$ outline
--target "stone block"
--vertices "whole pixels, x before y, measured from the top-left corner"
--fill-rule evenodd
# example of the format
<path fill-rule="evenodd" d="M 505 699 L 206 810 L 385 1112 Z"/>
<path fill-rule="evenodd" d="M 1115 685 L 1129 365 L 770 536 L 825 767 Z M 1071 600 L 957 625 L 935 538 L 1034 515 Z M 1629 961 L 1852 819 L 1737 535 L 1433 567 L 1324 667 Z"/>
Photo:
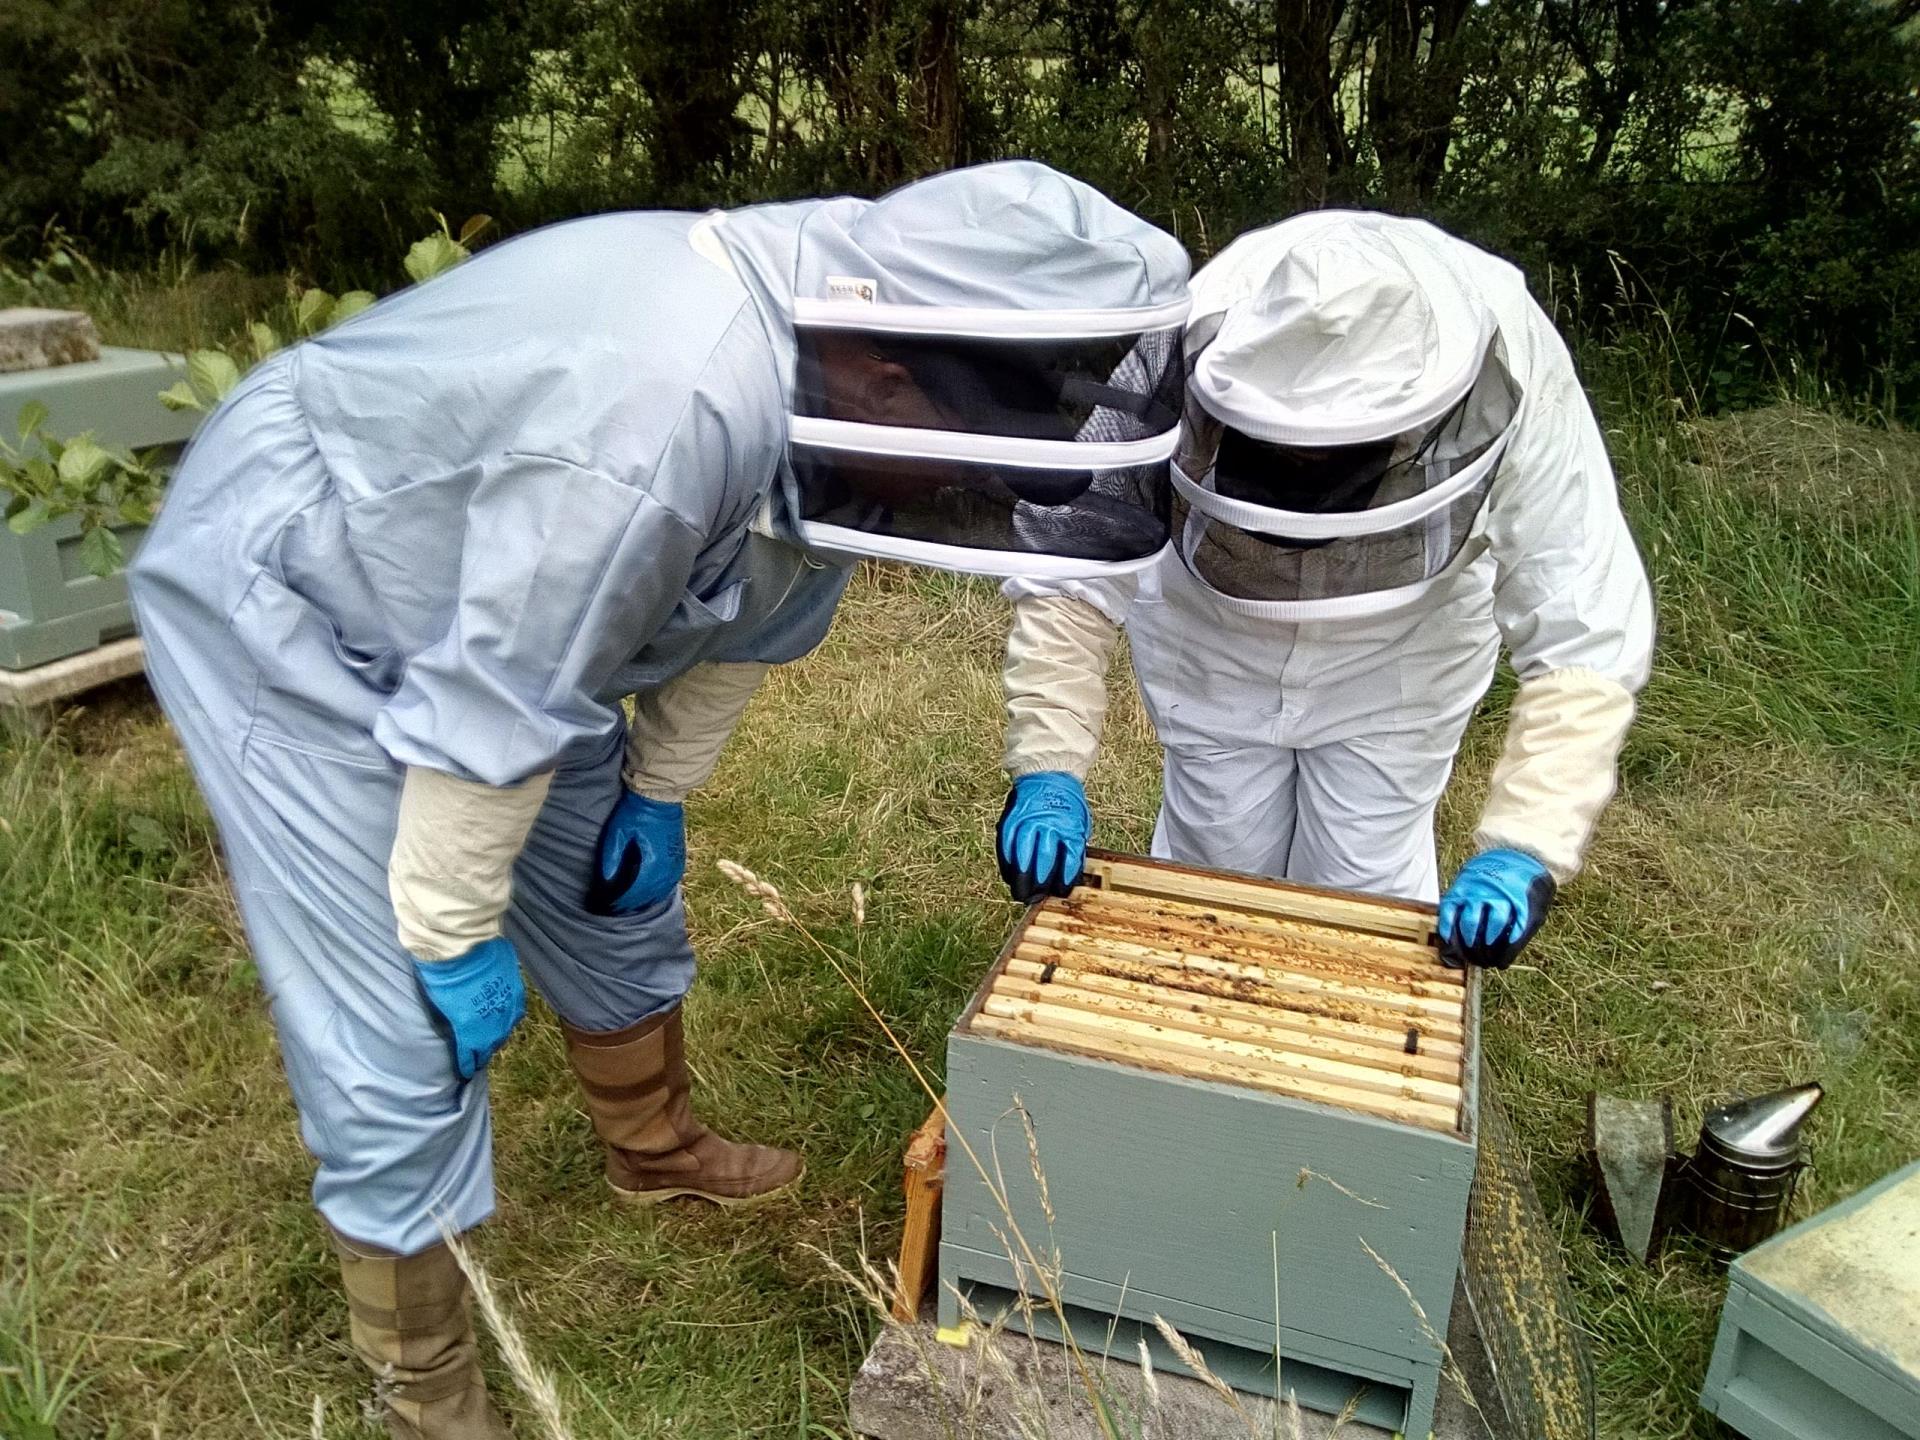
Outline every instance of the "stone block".
<path fill-rule="evenodd" d="M 144 668 L 144 648 L 138 637 L 127 637 L 90 650 L 26 670 L 0 670 L 0 723 L 35 732 L 46 728 L 59 705 L 89 691 L 140 674 Z"/>
<path fill-rule="evenodd" d="M 0 373 L 39 370 L 100 359 L 100 345 L 92 319 L 83 312 L 36 308 L 12 308 L 0 310 Z"/>
<path fill-rule="evenodd" d="M 941 1342 L 931 1312 L 915 1324 L 889 1323 L 877 1338 L 850 1390 L 850 1421 L 854 1433 L 869 1440 L 1027 1440 L 1038 1434 L 1053 1440 L 1100 1440 L 1110 1432 L 1095 1415 L 1081 1370 L 1063 1346 L 1044 1339 L 972 1329 L 964 1346 Z M 1291 1413 L 1271 1399 L 1244 1393 L 1229 1399 L 1198 1378 L 1162 1370 L 1149 1376 L 1103 1332 L 1096 1332 L 1087 1364 L 1104 1406 L 1121 1417 L 1120 1432 L 1144 1440 L 1248 1440 L 1248 1436 L 1282 1436 L 1313 1440 L 1393 1440 L 1394 1431 L 1350 1417 L 1329 1416 L 1303 1408 Z M 1460 1296 L 1453 1307 L 1447 1346 L 1458 1363 L 1441 1387 L 1431 1433 L 1433 1440 L 1497 1440 L 1487 1416 L 1495 1409 L 1482 1343 L 1468 1304 Z"/>

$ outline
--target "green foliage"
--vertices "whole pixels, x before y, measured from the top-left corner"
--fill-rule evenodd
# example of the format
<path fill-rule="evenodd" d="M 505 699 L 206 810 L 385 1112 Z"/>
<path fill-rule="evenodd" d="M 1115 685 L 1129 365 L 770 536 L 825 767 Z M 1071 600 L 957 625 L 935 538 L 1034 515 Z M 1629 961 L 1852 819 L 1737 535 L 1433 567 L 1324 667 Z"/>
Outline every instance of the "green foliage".
<path fill-rule="evenodd" d="M 304 54 L 340 68 L 375 106 L 392 153 L 412 157 L 427 190 L 442 203 L 466 212 L 496 205 L 502 129 L 526 107 L 535 58 L 545 36 L 544 13 L 534 0 L 285 0 L 274 8 L 296 18 L 295 28 L 308 38 Z"/>
<path fill-rule="evenodd" d="M 109 575 L 125 565 L 124 549 L 116 528 L 150 525 L 163 491 L 167 472 L 156 450 L 139 456 L 102 447 L 88 434 L 62 440 L 46 430 L 47 407 L 32 401 L 20 411 L 18 446 L 0 438 L 0 489 L 8 525 L 17 534 L 27 534 L 70 514 L 80 518 L 80 556 L 94 574 Z M 186 376 L 157 395 L 167 409 L 211 412 L 239 382 L 247 368 L 283 347 L 285 336 L 300 340 L 347 320 L 376 302 L 372 292 L 357 289 L 338 296 L 289 280 L 279 328 L 258 319 L 246 324 L 244 344 L 231 348 L 197 348 L 186 353 Z M 493 222 L 485 215 L 470 216 L 456 239 L 443 216 L 436 215 L 440 229 L 415 243 L 406 255 L 405 270 L 419 284 L 468 258 L 470 243 Z M 62 249 L 68 266 L 87 263 Z"/>
<path fill-rule="evenodd" d="M 20 139 L 0 180 L 0 248 L 29 251 L 53 222 L 116 262 L 166 244 L 178 254 L 300 273 L 330 290 L 386 273 L 428 204 L 502 215 L 507 230 L 587 210 L 651 206 L 699 208 L 818 193 L 873 193 L 929 171 L 1006 155 L 1038 156 L 1079 174 L 1182 237 L 1202 260 L 1239 232 L 1302 207 L 1355 204 L 1429 215 L 1520 261 L 1571 320 L 1606 338 L 1646 301 L 1660 306 L 1708 407 L 1751 402 L 1796 365 L 1903 414 L 1920 414 L 1920 53 L 1914 0 L 1411 0 L 860 0 L 640 0 L 175 0 L 120 12 L 85 0 L 22 0 L 0 12 L 0 128 Z M 420 274 L 447 259 L 446 236 L 412 252 Z"/>
<path fill-rule="evenodd" d="M 458 238 L 453 237 L 444 215 L 435 214 L 440 230 L 415 242 L 405 257 L 403 269 L 416 284 L 438 276 L 469 256 L 469 244 L 491 224 L 491 216 L 473 215 L 466 221 Z M 331 306 L 331 299 L 316 291 L 308 294 L 318 297 L 319 306 Z M 345 300 L 356 302 L 347 313 L 354 313 L 365 306 L 350 294 Z M 330 323 L 346 317 L 332 314 Z"/>
<path fill-rule="evenodd" d="M 46 408 L 32 401 L 20 411 L 17 442 L 0 437 L 0 487 L 7 524 L 15 534 L 25 535 L 68 515 L 78 516 L 82 527 L 80 556 L 94 574 L 109 575 L 124 564 L 124 551 L 115 527 L 139 527 L 151 523 L 164 483 L 164 472 L 154 451 L 141 456 L 101 446 L 87 433 L 62 441 L 45 430 Z"/>

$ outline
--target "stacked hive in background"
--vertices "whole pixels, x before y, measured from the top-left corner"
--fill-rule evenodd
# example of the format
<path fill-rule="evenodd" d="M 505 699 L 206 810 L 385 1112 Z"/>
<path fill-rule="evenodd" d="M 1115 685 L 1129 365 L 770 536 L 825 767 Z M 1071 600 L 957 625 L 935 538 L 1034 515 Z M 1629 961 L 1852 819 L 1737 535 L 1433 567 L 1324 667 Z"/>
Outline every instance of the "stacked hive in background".
<path fill-rule="evenodd" d="M 1734 1260 L 1720 1330 L 1702 1396 L 1703 1406 L 1750 1440 L 1916 1440 L 1920 1435 L 1920 1160 L 1841 1203 L 1814 1215 Z"/>
<path fill-rule="evenodd" d="M 1081 1344 L 1131 1358 L 1159 1315 L 1198 1345 L 1217 1374 L 1250 1391 L 1294 1391 L 1311 1407 L 1336 1412 L 1358 1396 L 1358 1418 L 1423 1436 L 1430 1426 L 1473 1172 L 1477 1010 L 1471 978 L 1441 966 L 1431 946 L 1431 908 L 1097 855 L 1085 886 L 1031 909 L 950 1038 L 947 1105 L 951 1121 L 941 1256 L 942 1323 L 956 1323 L 963 1305 L 1040 1333 L 1056 1333 L 1062 1311 Z"/>
<path fill-rule="evenodd" d="M 46 432 L 63 441 L 87 432 L 105 447 L 138 450 L 158 447 L 177 455 L 200 417 L 195 411 L 169 411 L 157 397 L 185 374 L 184 358 L 153 351 L 98 346 L 90 319 L 77 313 L 34 310 L 0 311 L 0 435 L 15 439 L 21 414 L 32 404 L 46 407 Z M 28 671 L 133 635 L 133 618 L 123 575 L 95 576 L 81 557 L 79 519 L 69 515 L 22 536 L 0 526 L 0 671 Z M 114 526 L 129 558 L 146 532 L 142 526 Z M 0 504 L 10 496 L 0 489 Z"/>

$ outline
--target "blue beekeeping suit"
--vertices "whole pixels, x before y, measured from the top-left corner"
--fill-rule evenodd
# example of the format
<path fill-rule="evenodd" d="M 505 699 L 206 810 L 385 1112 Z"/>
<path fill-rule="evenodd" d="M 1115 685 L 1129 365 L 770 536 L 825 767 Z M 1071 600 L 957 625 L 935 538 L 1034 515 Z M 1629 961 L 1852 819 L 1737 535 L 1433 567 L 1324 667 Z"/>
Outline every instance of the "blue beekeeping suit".
<path fill-rule="evenodd" d="M 1045 167 L 1015 162 L 937 177 L 875 202 L 841 198 L 710 215 L 630 213 L 575 220 L 504 243 L 256 367 L 201 430 L 131 575 L 152 680 L 213 812 L 279 1035 L 323 1214 L 339 1235 L 405 1256 L 486 1218 L 493 1206 L 486 1072 L 466 1078 L 417 967 L 500 935 L 572 1033 L 615 1032 L 678 1007 L 694 969 L 678 889 L 630 914 L 592 914 L 581 902 L 603 824 L 623 795 L 624 697 L 655 695 L 703 665 L 766 665 L 800 658 L 824 637 L 854 554 L 887 554 L 992 573 L 1090 576 L 1150 563 L 1166 540 L 1164 474 L 1174 426 L 1140 394 L 1085 376 L 1144 335 L 1177 334 L 1186 310 L 1186 260 L 1172 239 Z M 1130 511 L 1100 498 L 1094 540 L 1075 542 L 1075 502 L 1125 491 Z M 849 415 L 861 379 L 901 383 L 874 415 Z M 998 418 L 1031 414 L 1041 395 L 1056 418 L 997 434 Z M 815 423 L 809 455 L 795 457 L 801 419 Z M 1088 427 L 1102 406 L 1135 423 Z M 912 314 L 931 317 L 933 342 L 912 334 Z M 901 445 L 866 444 L 884 426 Z"/>

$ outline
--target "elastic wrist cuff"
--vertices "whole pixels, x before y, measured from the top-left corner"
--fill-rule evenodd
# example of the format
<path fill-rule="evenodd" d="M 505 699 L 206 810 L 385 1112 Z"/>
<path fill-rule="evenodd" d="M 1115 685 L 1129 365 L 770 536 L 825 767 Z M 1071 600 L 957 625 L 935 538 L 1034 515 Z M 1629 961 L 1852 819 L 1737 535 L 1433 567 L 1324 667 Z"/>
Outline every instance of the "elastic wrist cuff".
<path fill-rule="evenodd" d="M 1010 780 L 1018 780 L 1030 775 L 1046 772 L 1065 773 L 1084 783 L 1091 766 L 1083 757 L 1065 752 L 1055 752 L 1024 757 L 1016 762 L 1008 762 L 1006 772 Z"/>
<path fill-rule="evenodd" d="M 651 777 L 639 776 L 623 771 L 622 778 L 624 788 L 630 793 L 644 799 L 662 804 L 683 805 L 692 792 L 693 788 L 663 783 Z"/>
<path fill-rule="evenodd" d="M 1564 857 L 1557 858 L 1544 852 L 1543 847 L 1523 840 L 1505 837 L 1484 829 L 1476 829 L 1471 837 L 1476 855 L 1496 850 L 1515 851 L 1539 862 L 1553 878 L 1557 885 L 1564 885 L 1578 873 L 1580 862 L 1578 856 L 1569 861 Z"/>

